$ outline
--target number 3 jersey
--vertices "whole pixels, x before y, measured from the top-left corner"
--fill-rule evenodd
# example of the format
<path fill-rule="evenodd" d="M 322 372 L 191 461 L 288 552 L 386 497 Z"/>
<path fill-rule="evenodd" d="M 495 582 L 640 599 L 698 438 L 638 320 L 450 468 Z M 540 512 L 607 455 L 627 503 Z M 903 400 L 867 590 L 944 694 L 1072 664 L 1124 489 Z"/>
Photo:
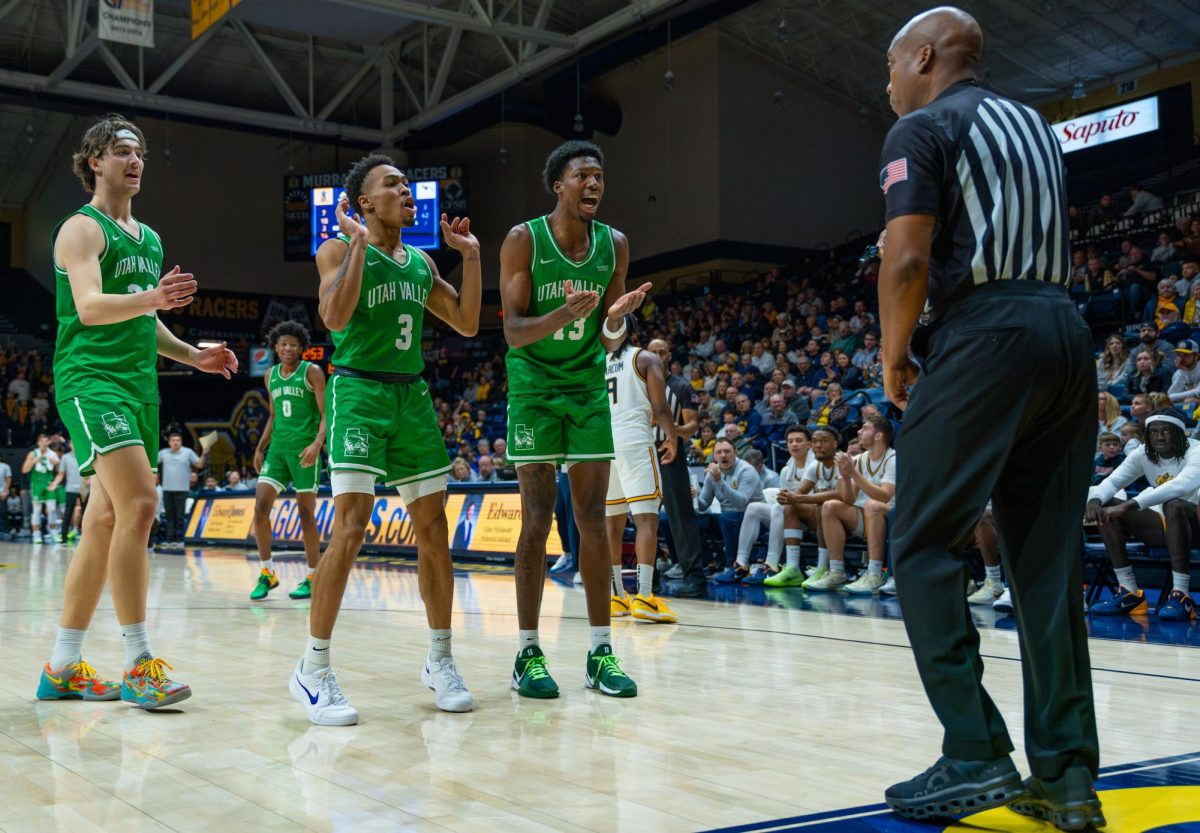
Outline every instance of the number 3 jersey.
<path fill-rule="evenodd" d="M 57 331 L 54 362 L 55 395 L 58 402 L 76 398 L 118 398 L 130 402 L 158 404 L 156 327 L 158 319 L 153 311 L 114 324 L 85 325 L 81 322 L 66 270 L 55 261 Z M 63 224 L 77 213 L 89 217 L 98 224 L 105 238 L 105 248 L 100 257 L 101 292 L 121 295 L 150 291 L 157 287 L 162 268 L 163 254 L 160 238 L 149 226 L 139 223 L 140 236 L 136 238 L 104 213 L 88 203 L 56 225 L 52 237 L 52 247 Z"/>
<path fill-rule="evenodd" d="M 602 303 L 585 318 L 575 320 L 556 332 L 528 346 L 508 349 L 506 364 L 510 393 L 514 395 L 548 392 L 569 392 L 603 390 L 605 383 L 605 352 L 599 336 L 602 319 L 606 314 Z M 571 281 L 574 291 L 587 290 L 598 292 L 602 301 L 616 267 L 616 254 L 610 227 L 595 221 L 591 222 L 588 255 L 580 262 L 573 261 L 561 251 L 555 239 L 547 217 L 540 217 L 525 223 L 531 239 L 531 291 L 526 316 L 537 318 L 565 305 L 566 293 L 564 282 Z"/>
<path fill-rule="evenodd" d="M 365 252 L 359 299 L 350 319 L 342 330 L 330 333 L 336 349 L 331 360 L 335 366 L 370 372 L 419 375 L 424 369 L 421 340 L 426 300 L 432 286 L 432 271 L 419 249 L 404 244 L 405 258 L 403 265 L 390 254 L 370 244 Z"/>

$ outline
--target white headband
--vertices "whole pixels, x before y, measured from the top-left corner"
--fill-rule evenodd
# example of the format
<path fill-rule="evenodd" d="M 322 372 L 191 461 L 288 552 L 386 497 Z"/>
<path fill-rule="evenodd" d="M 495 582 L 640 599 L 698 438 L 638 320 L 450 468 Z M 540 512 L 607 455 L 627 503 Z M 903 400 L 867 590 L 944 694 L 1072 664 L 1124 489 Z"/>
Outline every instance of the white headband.
<path fill-rule="evenodd" d="M 1186 434 L 1187 429 L 1184 423 L 1179 418 L 1164 414 L 1147 417 L 1146 422 L 1147 429 L 1152 424 L 1156 422 L 1165 422 L 1178 428 Z"/>
<path fill-rule="evenodd" d="M 134 132 L 128 129 L 119 129 L 114 133 L 114 138 L 118 140 L 125 139 L 132 140 L 140 144 L 138 137 Z"/>

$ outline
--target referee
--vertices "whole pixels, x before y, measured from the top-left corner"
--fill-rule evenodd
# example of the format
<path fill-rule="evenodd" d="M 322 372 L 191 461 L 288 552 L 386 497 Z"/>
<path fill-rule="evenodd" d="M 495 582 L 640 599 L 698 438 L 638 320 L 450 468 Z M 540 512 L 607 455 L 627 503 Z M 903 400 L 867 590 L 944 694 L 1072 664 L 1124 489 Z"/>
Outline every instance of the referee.
<path fill-rule="evenodd" d="M 1080 537 L 1095 440 L 1096 385 L 1090 332 L 1066 294 L 1069 240 L 1061 152 L 1051 128 L 1036 111 L 980 88 L 975 78 L 983 39 L 977 22 L 962 10 L 943 6 L 911 19 L 895 37 L 888 52 L 890 105 L 900 117 L 885 140 L 880 174 L 886 207 L 885 249 L 879 279 L 885 386 L 890 400 L 905 410 L 892 547 L 898 595 L 922 683 L 944 730 L 942 756 L 928 771 L 886 790 L 887 804 L 909 819 L 941 816 L 1013 802 L 1012 809 L 1072 831 L 1104 823 L 1094 786 L 1099 756 L 1081 590 Z M 966 603 L 967 567 L 949 546 L 972 528 L 991 497 L 1018 624 L 1024 678 L 1026 746 L 1032 777 L 1023 783 L 1008 754 L 1014 749 L 999 710 L 983 688 L 979 638 Z M 925 361 L 921 371 L 910 358 L 910 349 Z"/>

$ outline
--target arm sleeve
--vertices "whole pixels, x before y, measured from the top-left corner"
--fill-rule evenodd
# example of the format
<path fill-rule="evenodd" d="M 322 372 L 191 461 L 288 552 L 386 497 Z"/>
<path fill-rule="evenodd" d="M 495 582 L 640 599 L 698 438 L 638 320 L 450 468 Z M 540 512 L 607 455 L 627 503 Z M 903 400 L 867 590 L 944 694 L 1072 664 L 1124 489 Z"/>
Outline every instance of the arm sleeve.
<path fill-rule="evenodd" d="M 947 154 L 943 146 L 944 138 L 927 116 L 917 114 L 899 120 L 890 130 L 884 145 L 880 165 L 880 186 L 884 195 L 887 221 L 899 216 L 918 214 L 940 216 L 942 186 L 945 176 Z"/>
<path fill-rule="evenodd" d="M 1200 444 L 1190 445 L 1185 457 L 1183 465 L 1178 475 L 1162 484 L 1141 492 L 1134 499 L 1138 506 L 1143 509 L 1164 504 L 1175 499 L 1183 499 L 1194 503 L 1200 484 Z"/>
<path fill-rule="evenodd" d="M 1145 475 L 1143 464 L 1145 457 L 1144 449 L 1139 447 L 1130 453 L 1128 457 L 1107 477 L 1098 485 L 1089 490 L 1089 500 L 1099 500 L 1101 504 L 1105 504 L 1115 496 L 1117 492 L 1123 489 L 1139 477 Z"/>

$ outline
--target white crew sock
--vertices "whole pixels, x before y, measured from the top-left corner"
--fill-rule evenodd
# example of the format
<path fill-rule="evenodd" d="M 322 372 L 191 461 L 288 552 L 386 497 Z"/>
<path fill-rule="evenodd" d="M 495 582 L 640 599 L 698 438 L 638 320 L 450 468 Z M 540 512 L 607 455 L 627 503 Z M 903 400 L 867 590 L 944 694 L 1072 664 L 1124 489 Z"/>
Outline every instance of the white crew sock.
<path fill-rule="evenodd" d="M 798 535 L 789 539 L 790 542 L 785 544 L 786 563 L 789 568 L 800 569 L 800 552 L 801 548 Z"/>
<path fill-rule="evenodd" d="M 1173 585 L 1173 590 L 1182 592 L 1186 595 L 1190 593 L 1190 573 L 1184 572 L 1172 571 Z"/>
<path fill-rule="evenodd" d="M 431 663 L 439 660 L 452 657 L 451 648 L 452 629 L 430 629 L 430 646 L 429 659 Z"/>
<path fill-rule="evenodd" d="M 613 596 L 622 597 L 625 595 L 622 573 L 623 569 L 621 565 L 613 565 L 611 569 L 612 575 L 612 583 L 611 592 Z"/>
<path fill-rule="evenodd" d="M 265 560 L 259 562 L 260 569 L 265 569 L 270 572 L 274 574 L 274 568 L 273 555 Z"/>
<path fill-rule="evenodd" d="M 530 630 L 519 630 L 519 639 L 521 651 L 530 646 L 540 646 L 539 633 L 537 628 Z"/>
<path fill-rule="evenodd" d="M 830 562 L 827 548 L 823 547 L 818 547 L 818 568 L 824 568 L 829 569 Z"/>
<path fill-rule="evenodd" d="M 832 573 L 838 573 L 845 574 L 845 564 L 844 559 L 832 560 L 834 559 L 829 559 L 828 564 L 829 571 Z"/>
<path fill-rule="evenodd" d="M 870 560 L 868 564 L 868 575 L 875 577 L 882 577 L 882 571 L 883 565 L 881 561 Z"/>
<path fill-rule="evenodd" d="M 1136 578 L 1134 574 L 1134 570 L 1132 566 L 1120 568 L 1113 568 L 1120 586 L 1135 594 L 1139 591 Z"/>
<path fill-rule="evenodd" d="M 87 630 L 60 628 L 49 663 L 51 670 L 59 670 L 79 662 L 81 658 L 81 650 Z"/>
<path fill-rule="evenodd" d="M 637 564 L 637 593 L 647 598 L 653 595 L 653 582 L 654 566 L 651 564 Z"/>
<path fill-rule="evenodd" d="M 1001 569 L 1000 565 L 990 566 L 985 565 L 985 575 L 986 579 L 998 582 L 1001 582 Z"/>
<path fill-rule="evenodd" d="M 605 626 L 599 627 L 590 625 L 589 630 L 591 649 L 594 653 L 600 645 L 604 644 L 611 645 L 612 641 L 611 634 L 611 626 Z"/>
<path fill-rule="evenodd" d="M 134 624 L 121 626 L 125 649 L 125 670 L 132 670 L 140 658 L 147 655 L 153 656 L 147 634 L 146 623 L 142 622 Z"/>
<path fill-rule="evenodd" d="M 319 639 L 310 635 L 301 669 L 303 674 L 310 675 L 330 666 L 330 639 Z"/>

